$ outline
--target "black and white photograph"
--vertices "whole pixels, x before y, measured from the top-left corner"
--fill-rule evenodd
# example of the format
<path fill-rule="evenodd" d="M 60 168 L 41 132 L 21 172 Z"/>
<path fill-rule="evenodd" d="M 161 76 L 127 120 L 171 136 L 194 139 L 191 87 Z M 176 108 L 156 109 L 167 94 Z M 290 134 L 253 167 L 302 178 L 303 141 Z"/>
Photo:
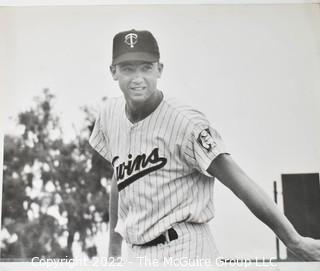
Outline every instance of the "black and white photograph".
<path fill-rule="evenodd" d="M 230 270 L 320 270 L 320 2 L 316 1 L 164 1 L 70 1 L 0 1 L 0 187 L 0 266 L 5 270 L 35 269 L 48 270 L 74 268 L 78 270 L 165 268 L 186 267 L 197 269 Z"/>

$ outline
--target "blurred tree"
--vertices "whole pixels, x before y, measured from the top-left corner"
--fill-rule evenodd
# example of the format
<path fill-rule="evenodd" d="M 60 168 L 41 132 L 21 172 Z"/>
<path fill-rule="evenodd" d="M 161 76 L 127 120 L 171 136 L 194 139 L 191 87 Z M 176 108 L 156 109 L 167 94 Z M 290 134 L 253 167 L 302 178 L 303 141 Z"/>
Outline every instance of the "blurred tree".
<path fill-rule="evenodd" d="M 45 89 L 42 96 L 35 98 L 35 106 L 23 112 L 18 115 L 18 127 L 22 128 L 23 132 L 21 136 L 6 135 L 4 139 L 4 160 L 2 210 L 2 232 L 6 231 L 10 237 L 2 239 L 1 258 L 10 259 L 40 257 L 58 258 L 72 257 L 72 245 L 74 241 L 75 234 L 79 233 L 79 240 L 83 249 L 89 257 L 96 256 L 96 247 L 88 245 L 88 241 L 97 231 L 101 222 L 108 222 L 108 181 L 112 175 L 112 167 L 89 146 L 88 139 L 94 123 L 94 116 L 91 109 L 87 107 L 82 108 L 85 123 L 75 138 L 70 142 L 65 142 L 59 119 L 53 112 L 53 105 L 54 97 L 49 90 Z"/>

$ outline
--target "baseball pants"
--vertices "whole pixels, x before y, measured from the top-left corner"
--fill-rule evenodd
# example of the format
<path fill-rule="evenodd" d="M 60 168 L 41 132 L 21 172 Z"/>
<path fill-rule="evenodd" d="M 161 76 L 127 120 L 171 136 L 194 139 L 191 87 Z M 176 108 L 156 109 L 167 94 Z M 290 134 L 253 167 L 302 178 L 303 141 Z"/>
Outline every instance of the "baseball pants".
<path fill-rule="evenodd" d="M 128 260 L 132 262 L 139 262 L 143 258 L 156 259 L 160 262 L 164 262 L 171 258 L 186 258 L 191 260 L 202 259 L 208 260 L 214 263 L 219 256 L 219 253 L 216 247 L 213 236 L 207 223 L 200 224 L 183 222 L 184 223 L 179 223 L 173 227 L 178 235 L 177 239 L 166 243 L 153 246 L 143 246 L 127 244 L 127 252 Z"/>

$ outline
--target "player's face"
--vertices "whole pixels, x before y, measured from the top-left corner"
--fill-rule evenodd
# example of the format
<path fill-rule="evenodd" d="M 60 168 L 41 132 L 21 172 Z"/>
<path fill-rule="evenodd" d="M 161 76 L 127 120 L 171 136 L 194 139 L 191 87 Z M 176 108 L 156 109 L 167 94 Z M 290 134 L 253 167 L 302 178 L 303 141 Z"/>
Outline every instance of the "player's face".
<path fill-rule="evenodd" d="M 119 86 L 123 93 L 127 101 L 136 102 L 144 102 L 148 100 L 157 90 L 157 81 L 160 77 L 163 69 L 163 64 L 158 62 L 154 63 L 138 61 L 129 61 L 127 62 L 121 63 L 115 66 L 111 66 L 110 68 L 113 78 L 119 82 Z"/>

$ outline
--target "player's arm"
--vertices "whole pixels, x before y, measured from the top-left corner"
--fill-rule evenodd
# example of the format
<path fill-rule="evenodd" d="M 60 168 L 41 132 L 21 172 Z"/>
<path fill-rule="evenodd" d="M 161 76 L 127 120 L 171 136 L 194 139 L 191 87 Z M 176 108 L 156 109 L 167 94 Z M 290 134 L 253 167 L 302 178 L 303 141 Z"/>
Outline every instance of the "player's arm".
<path fill-rule="evenodd" d="M 238 197 L 244 202 L 254 215 L 271 228 L 275 233 L 291 251 L 303 260 L 320 261 L 320 240 L 313 240 L 315 239 L 300 236 L 286 217 L 283 215 L 275 204 L 258 185 L 249 178 L 246 174 L 235 162 L 229 154 L 221 154 L 215 158 L 207 170 L 211 175 L 216 177 L 234 193 Z"/>
<path fill-rule="evenodd" d="M 115 228 L 117 223 L 118 215 L 118 192 L 117 183 L 115 179 L 112 179 L 111 186 L 110 197 L 109 208 L 110 220 L 109 229 L 110 227 L 109 234 L 109 252 L 108 257 L 113 257 L 115 258 L 121 256 L 122 237 L 119 233 L 115 232 Z"/>

